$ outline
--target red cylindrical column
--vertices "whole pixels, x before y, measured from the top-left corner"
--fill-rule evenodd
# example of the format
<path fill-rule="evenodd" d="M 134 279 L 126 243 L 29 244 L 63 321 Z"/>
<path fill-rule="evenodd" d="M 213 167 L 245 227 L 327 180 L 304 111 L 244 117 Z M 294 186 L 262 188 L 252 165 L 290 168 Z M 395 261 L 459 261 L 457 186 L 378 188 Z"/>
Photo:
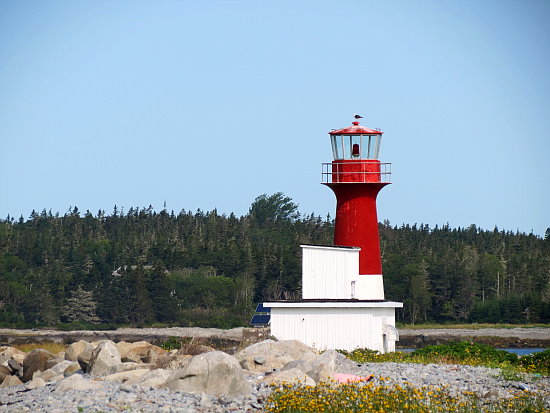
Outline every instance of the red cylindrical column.
<path fill-rule="evenodd" d="M 361 248 L 359 262 L 359 274 L 382 274 L 376 200 L 378 193 L 387 183 L 332 183 L 327 184 L 335 193 L 337 200 L 334 239 L 334 244 L 342 246 L 353 246 Z"/>

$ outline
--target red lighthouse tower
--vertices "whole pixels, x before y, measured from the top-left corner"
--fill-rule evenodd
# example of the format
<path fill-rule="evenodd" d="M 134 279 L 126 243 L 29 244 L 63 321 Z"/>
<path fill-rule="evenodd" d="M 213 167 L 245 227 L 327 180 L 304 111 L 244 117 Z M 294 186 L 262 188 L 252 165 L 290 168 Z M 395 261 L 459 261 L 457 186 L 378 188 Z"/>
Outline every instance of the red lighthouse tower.
<path fill-rule="evenodd" d="M 334 245 L 357 247 L 361 248 L 359 256 L 359 276 L 351 291 L 354 298 L 365 300 L 384 300 L 384 294 L 376 202 L 377 195 L 382 188 L 390 183 L 391 163 L 381 163 L 378 158 L 383 132 L 361 126 L 356 120 L 351 126 L 330 132 L 333 156 L 333 162 L 323 164 L 323 183 L 332 189 L 337 199 L 334 241 Z"/>

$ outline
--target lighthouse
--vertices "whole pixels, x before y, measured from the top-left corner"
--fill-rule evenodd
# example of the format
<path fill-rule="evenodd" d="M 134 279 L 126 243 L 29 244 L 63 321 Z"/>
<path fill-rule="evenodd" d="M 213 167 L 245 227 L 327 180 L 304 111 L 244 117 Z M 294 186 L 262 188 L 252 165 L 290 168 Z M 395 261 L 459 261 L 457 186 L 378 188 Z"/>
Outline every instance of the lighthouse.
<path fill-rule="evenodd" d="M 359 255 L 359 276 L 354 287 L 354 298 L 363 299 L 384 300 L 384 294 L 376 202 L 379 191 L 390 183 L 391 163 L 382 163 L 378 159 L 383 131 L 362 127 L 358 121 L 354 121 L 351 126 L 329 132 L 332 148 L 333 162 L 323 164 L 323 183 L 332 189 L 337 199 L 334 239 L 334 244 L 341 246 L 352 246 L 361 248 Z"/>
<path fill-rule="evenodd" d="M 383 134 L 380 130 L 363 127 L 357 120 L 347 127 L 329 132 L 333 161 L 322 164 L 322 183 L 330 188 L 336 196 L 336 211 L 334 245 L 302 245 L 302 298 L 298 300 L 283 300 L 263 303 L 262 309 L 270 310 L 270 321 L 271 335 L 281 340 L 298 340 L 318 349 L 339 349 L 351 351 L 357 348 L 366 348 L 383 352 L 394 351 L 399 335 L 395 325 L 395 309 L 403 307 L 402 303 L 384 300 L 384 292 L 376 202 L 377 196 L 381 189 L 390 184 L 391 164 L 381 162 L 378 158 Z"/>

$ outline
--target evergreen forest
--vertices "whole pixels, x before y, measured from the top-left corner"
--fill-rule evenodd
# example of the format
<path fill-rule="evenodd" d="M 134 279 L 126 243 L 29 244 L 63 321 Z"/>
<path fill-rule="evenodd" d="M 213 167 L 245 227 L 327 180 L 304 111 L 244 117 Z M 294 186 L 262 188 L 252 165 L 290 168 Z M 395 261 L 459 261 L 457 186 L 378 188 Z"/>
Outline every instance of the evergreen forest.
<path fill-rule="evenodd" d="M 0 326 L 19 328 L 49 327 L 66 328 L 112 328 L 118 326 L 191 326 L 228 328 L 248 325 L 257 303 L 267 300 L 300 298 L 301 278 L 301 244 L 331 245 L 334 225 L 332 218 L 300 214 L 293 200 L 281 193 L 257 196 L 245 216 L 219 214 L 216 210 L 177 213 L 149 208 L 114 209 L 109 214 L 101 210 L 95 215 L 72 207 L 63 215 L 49 211 L 33 212 L 28 219 L 8 217 L 0 222 Z M 550 323 L 550 228 L 544 239 L 536 235 L 502 230 L 482 230 L 473 225 L 467 228 L 430 227 L 422 224 L 395 226 L 379 223 L 386 299 L 404 302 L 404 309 L 397 309 L 397 321 L 407 323 L 437 322 Z"/>

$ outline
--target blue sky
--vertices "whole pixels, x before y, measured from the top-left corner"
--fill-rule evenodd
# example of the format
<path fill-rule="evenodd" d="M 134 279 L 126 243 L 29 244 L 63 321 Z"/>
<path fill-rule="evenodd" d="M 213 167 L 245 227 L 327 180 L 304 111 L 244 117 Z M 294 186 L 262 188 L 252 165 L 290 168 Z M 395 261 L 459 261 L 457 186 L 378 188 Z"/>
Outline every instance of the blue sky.
<path fill-rule="evenodd" d="M 355 112 L 364 115 L 363 125 L 384 130 L 380 160 L 393 163 L 392 185 L 380 192 L 378 218 L 399 225 L 403 223 L 449 224 L 453 227 L 475 224 L 484 229 L 518 230 L 542 235 L 550 225 L 550 2 L 544 0 L 504 1 L 176 1 L 0 1 L 0 216 L 28 217 L 33 209 L 65 213 L 71 205 L 95 214 L 100 208 L 110 213 L 114 207 L 166 207 L 173 211 L 217 208 L 220 213 L 245 214 L 256 196 L 281 191 L 300 205 L 300 212 L 334 216 L 335 202 L 333 192 L 321 185 L 321 163 L 332 160 L 328 131 L 349 125 Z"/>

